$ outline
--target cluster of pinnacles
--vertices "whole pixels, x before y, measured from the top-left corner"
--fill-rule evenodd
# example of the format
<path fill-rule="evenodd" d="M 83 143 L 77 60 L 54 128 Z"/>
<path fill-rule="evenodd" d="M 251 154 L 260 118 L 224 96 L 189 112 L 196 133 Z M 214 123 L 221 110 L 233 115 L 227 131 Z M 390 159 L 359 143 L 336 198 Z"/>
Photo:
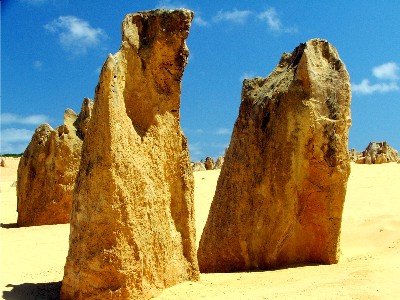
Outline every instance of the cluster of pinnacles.
<path fill-rule="evenodd" d="M 284 54 L 276 67 L 268 77 L 245 80 L 243 84 L 242 101 L 206 225 L 197 252 L 194 219 L 194 183 L 187 142 L 180 126 L 180 105 L 181 81 L 189 52 L 185 43 L 194 13 L 185 9 L 173 10 L 157 10 L 127 15 L 122 24 L 122 45 L 115 55 L 109 55 L 103 66 L 93 102 L 85 100 L 80 115 L 66 111 L 64 125 L 54 130 L 45 124 L 38 128 L 21 161 L 18 172 L 18 223 L 23 226 L 46 224 L 46 214 L 58 216 L 49 223 L 70 223 L 69 247 L 60 299 L 147 299 L 155 296 L 165 288 L 186 280 L 197 281 L 201 272 L 226 272 L 269 269 L 298 264 L 316 263 L 329 264 L 337 262 L 342 211 L 350 169 L 348 153 L 348 132 L 350 125 L 350 86 L 348 73 L 335 48 L 326 41 L 314 39 L 300 45 L 290 54 Z M 57 187 L 54 193 L 33 193 L 37 184 Z M 70 198 L 61 196 L 61 191 L 68 191 Z M 29 210 L 38 212 L 33 217 Z"/>

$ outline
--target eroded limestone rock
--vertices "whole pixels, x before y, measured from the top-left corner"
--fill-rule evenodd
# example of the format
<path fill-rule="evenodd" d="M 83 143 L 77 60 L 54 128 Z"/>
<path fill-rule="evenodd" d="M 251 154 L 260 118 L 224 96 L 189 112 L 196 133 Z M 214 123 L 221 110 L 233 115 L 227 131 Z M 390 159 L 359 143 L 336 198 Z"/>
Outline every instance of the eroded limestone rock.
<path fill-rule="evenodd" d="M 204 163 L 200 161 L 196 161 L 198 162 L 194 162 L 192 165 L 193 170 L 194 172 L 201 171 L 206 171 L 206 169 Z"/>
<path fill-rule="evenodd" d="M 351 97 L 349 75 L 335 48 L 326 41 L 315 39 L 300 45 L 290 54 L 284 54 L 278 65 L 268 77 L 244 80 L 239 115 L 236 121 L 230 145 L 227 151 L 206 225 L 202 235 L 198 252 L 200 272 L 225 272 L 275 268 L 294 264 L 313 263 L 332 264 L 338 261 L 338 246 L 342 213 L 350 167 L 348 148 L 348 131 L 351 123 L 350 114 L 350 101 Z"/>
<path fill-rule="evenodd" d="M 370 142 L 366 148 L 362 153 L 362 154 L 356 161 L 356 163 L 361 164 L 380 164 L 390 162 L 397 162 L 400 157 L 399 156 L 398 151 L 393 148 L 385 141 L 381 142 Z"/>
<path fill-rule="evenodd" d="M 198 280 L 199 276 L 195 245 L 194 200 L 194 181 L 189 156 L 187 141 L 180 127 L 180 103 L 181 81 L 189 52 L 185 43 L 193 16 L 192 11 L 180 10 L 158 10 L 127 15 L 122 24 L 122 42 L 119 52 L 108 57 L 102 69 L 95 95 L 93 115 L 85 136 L 82 153 L 82 161 L 74 195 L 69 246 L 61 292 L 61 299 L 135 299 L 154 297 L 164 288 L 186 280 Z"/>
<path fill-rule="evenodd" d="M 214 160 L 210 157 L 206 157 L 204 164 L 206 170 L 213 170 L 215 165 L 215 164 Z"/>
<path fill-rule="evenodd" d="M 214 169 L 221 169 L 223 165 L 224 161 L 224 157 L 222 156 L 218 156 L 216 161 L 215 164 Z"/>
<path fill-rule="evenodd" d="M 18 226 L 25 226 L 46 225 L 68 223 L 72 204 L 72 195 L 80 162 L 81 154 L 82 140 L 77 134 L 82 129 L 81 125 L 86 124 L 90 118 L 90 114 L 80 120 L 73 110 L 67 109 L 64 114 L 64 124 L 54 129 L 48 124 L 42 124 L 36 130 L 31 141 L 20 160 L 18 168 L 17 189 L 17 194 Z M 82 111 L 86 110 L 90 111 L 94 103 L 89 99 L 85 99 L 82 105 Z"/>

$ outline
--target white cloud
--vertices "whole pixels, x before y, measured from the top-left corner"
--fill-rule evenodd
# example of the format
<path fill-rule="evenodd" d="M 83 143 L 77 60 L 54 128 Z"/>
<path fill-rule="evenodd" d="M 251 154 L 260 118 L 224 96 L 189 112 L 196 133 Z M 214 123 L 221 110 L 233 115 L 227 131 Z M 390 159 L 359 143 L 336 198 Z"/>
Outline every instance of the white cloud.
<path fill-rule="evenodd" d="M 102 29 L 98 28 L 94 28 L 86 21 L 78 18 L 74 16 L 61 16 L 44 26 L 47 31 L 54 33 L 58 33 L 58 38 L 60 43 L 65 50 L 71 52 L 76 55 L 85 54 L 89 48 L 95 47 L 99 44 L 102 39 L 106 38 L 106 34 Z"/>
<path fill-rule="evenodd" d="M 269 8 L 269 9 L 257 15 L 258 19 L 262 21 L 266 21 L 268 26 L 270 30 L 276 33 L 292 33 L 297 32 L 297 28 L 293 27 L 284 27 L 275 9 L 273 8 Z"/>
<path fill-rule="evenodd" d="M 0 153 L 5 154 L 19 154 L 24 152 L 27 147 L 29 143 L 29 141 L 21 143 L 1 143 L 0 148 Z"/>
<path fill-rule="evenodd" d="M 218 128 L 215 133 L 217 135 L 231 135 L 232 131 L 231 129 L 227 128 Z"/>
<path fill-rule="evenodd" d="M 391 82 L 387 83 L 385 82 L 381 83 L 371 84 L 369 80 L 368 79 L 364 79 L 358 84 L 352 84 L 352 90 L 354 93 L 361 94 L 372 94 L 377 92 L 381 93 L 385 93 L 399 90 L 400 88 L 397 82 Z"/>
<path fill-rule="evenodd" d="M 206 27 L 209 26 L 209 23 L 200 16 L 196 15 L 195 16 L 193 22 L 195 24 L 202 27 Z"/>
<path fill-rule="evenodd" d="M 0 139 L 0 153 L 6 153 L 17 154 L 21 153 L 25 150 L 31 139 L 35 131 L 24 129 L 9 128 L 1 130 Z"/>
<path fill-rule="evenodd" d="M 399 74 L 398 74 L 400 69 L 398 64 L 394 62 L 390 62 L 377 66 L 372 69 L 372 72 L 375 77 L 379 79 L 386 80 L 395 80 L 399 79 Z"/>
<path fill-rule="evenodd" d="M 1 144 L 8 144 L 24 142 L 29 142 L 31 139 L 34 132 L 33 130 L 14 128 L 8 128 L 6 129 L 2 129 L 1 132 Z"/>
<path fill-rule="evenodd" d="M 243 24 L 247 21 L 247 18 L 254 12 L 247 10 L 239 10 L 235 9 L 231 11 L 226 11 L 220 10 L 217 14 L 213 19 L 214 22 L 218 22 L 225 21 Z"/>
<path fill-rule="evenodd" d="M 2 144 L 4 143 L 8 143 L 23 142 L 30 141 L 34 132 L 35 131 L 24 129 L 9 128 L 7 129 L 1 130 L 1 140 Z"/>
<path fill-rule="evenodd" d="M 398 75 L 400 69 L 398 64 L 394 62 L 389 62 L 373 67 L 372 72 L 373 76 L 380 80 L 376 83 L 371 83 L 369 79 L 364 79 L 358 84 L 352 83 L 352 91 L 356 94 L 362 94 L 366 95 L 376 93 L 385 93 L 392 92 L 400 90 L 399 80 L 400 78 L 399 73 Z"/>
<path fill-rule="evenodd" d="M 26 116 L 24 117 L 16 114 L 8 113 L 2 113 L 0 117 L 1 122 L 2 126 L 4 124 L 16 124 L 33 125 L 37 125 L 45 123 L 49 123 L 50 119 L 48 116 L 42 115 L 34 115 Z"/>

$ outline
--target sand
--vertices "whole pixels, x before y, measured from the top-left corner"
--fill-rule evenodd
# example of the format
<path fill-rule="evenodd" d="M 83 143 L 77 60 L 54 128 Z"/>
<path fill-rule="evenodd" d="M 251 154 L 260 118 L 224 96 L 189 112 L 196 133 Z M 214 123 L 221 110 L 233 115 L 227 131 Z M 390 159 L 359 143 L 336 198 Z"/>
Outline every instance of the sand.
<path fill-rule="evenodd" d="M 341 255 L 339 263 L 334 265 L 313 265 L 269 271 L 221 274 L 201 274 L 200 282 L 185 282 L 165 290 L 157 299 L 360 299 L 398 299 L 400 294 L 400 164 L 390 163 L 379 165 L 360 165 L 352 164 L 352 170 L 349 180 L 342 225 L 341 244 Z M 63 275 L 63 268 L 68 249 L 69 225 L 57 225 L 16 228 L 16 197 L 15 190 L 16 172 L 18 160 L 8 159 L 4 168 L 0 168 L 0 223 L 0 286 L 2 290 L 2 299 L 57 299 Z M 219 170 L 195 172 L 196 227 L 198 232 L 198 240 L 204 226 L 215 189 Z"/>

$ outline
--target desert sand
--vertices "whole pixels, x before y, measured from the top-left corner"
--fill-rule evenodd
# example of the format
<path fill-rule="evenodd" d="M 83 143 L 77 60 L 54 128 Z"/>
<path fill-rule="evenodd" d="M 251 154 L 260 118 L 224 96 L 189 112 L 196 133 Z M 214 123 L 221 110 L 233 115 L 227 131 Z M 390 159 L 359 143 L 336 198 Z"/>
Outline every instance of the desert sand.
<path fill-rule="evenodd" d="M 267 271 L 223 274 L 201 274 L 200 282 L 185 282 L 165 290 L 157 299 L 360 299 L 398 299 L 400 292 L 400 164 L 392 163 L 377 165 L 357 165 L 352 163 L 343 216 L 341 239 L 341 254 L 339 263 L 334 265 L 311 265 Z M 0 284 L 2 291 L 2 299 L 58 299 L 68 247 L 69 225 L 52 225 L 17 228 L 16 197 L 15 181 L 18 163 L 18 159 L 6 159 L 6 167 L 0 167 L 0 252 Z M 197 245 L 207 218 L 220 170 L 195 172 L 195 197 Z"/>

